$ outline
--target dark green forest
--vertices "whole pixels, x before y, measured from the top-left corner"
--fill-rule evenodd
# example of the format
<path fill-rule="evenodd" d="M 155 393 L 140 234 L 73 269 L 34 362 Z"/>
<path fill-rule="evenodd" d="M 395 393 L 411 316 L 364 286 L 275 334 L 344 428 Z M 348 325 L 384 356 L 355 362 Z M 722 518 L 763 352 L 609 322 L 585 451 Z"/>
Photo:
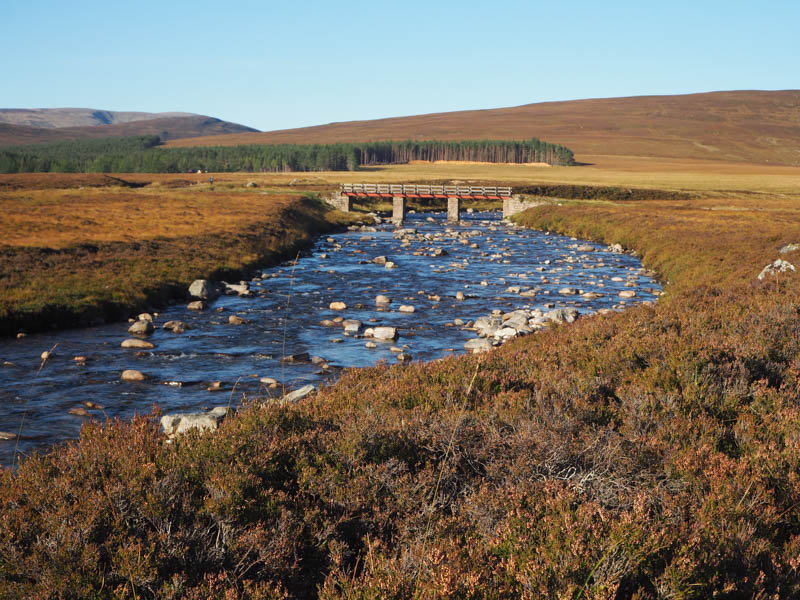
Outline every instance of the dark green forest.
<path fill-rule="evenodd" d="M 0 147 L 0 173 L 49 172 L 122 172 L 175 173 L 201 170 L 215 172 L 241 172 L 341 171 L 356 170 L 361 166 L 401 163 L 417 160 L 449 160 L 514 163 L 545 162 L 555 165 L 574 165 L 573 153 L 568 148 L 533 138 L 525 141 L 479 140 L 467 141 L 417 141 L 292 145 L 253 145 L 169 148 L 161 147 L 158 135 L 120 138 L 86 139 L 46 144 Z"/>

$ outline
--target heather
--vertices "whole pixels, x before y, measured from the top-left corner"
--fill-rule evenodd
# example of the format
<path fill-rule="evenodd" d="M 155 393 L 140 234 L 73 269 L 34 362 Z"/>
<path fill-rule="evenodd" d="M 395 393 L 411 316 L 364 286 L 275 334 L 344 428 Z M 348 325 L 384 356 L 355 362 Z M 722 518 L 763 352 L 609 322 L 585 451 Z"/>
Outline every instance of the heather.
<path fill-rule="evenodd" d="M 692 199 L 565 203 L 534 208 L 520 217 L 520 223 L 624 245 L 660 274 L 669 292 L 658 304 L 585 319 L 509 343 L 489 354 L 347 371 L 338 382 L 308 400 L 288 405 L 251 398 L 213 435 L 191 434 L 168 445 L 150 415 L 131 423 L 89 424 L 75 443 L 26 460 L 0 478 L 0 589 L 6 597 L 261 597 L 381 598 L 388 597 L 708 598 L 792 597 L 799 594 L 800 516 L 800 362 L 800 284 L 793 273 L 756 281 L 760 268 L 777 257 L 780 246 L 800 239 L 793 197 L 731 195 Z M 781 256 L 795 263 L 797 251 Z"/>

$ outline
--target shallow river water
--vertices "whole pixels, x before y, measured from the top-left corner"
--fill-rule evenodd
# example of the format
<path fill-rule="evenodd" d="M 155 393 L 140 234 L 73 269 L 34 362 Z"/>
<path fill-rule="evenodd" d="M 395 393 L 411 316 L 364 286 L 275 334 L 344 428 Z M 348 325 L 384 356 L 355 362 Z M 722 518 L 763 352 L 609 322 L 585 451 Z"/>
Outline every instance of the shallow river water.
<path fill-rule="evenodd" d="M 77 436 L 85 416 L 68 413 L 86 411 L 93 418 L 127 418 L 150 411 L 155 404 L 167 413 L 238 403 L 245 397 L 280 396 L 284 390 L 332 381 L 342 367 L 372 365 L 381 360 L 396 362 L 398 347 L 415 360 L 428 360 L 463 351 L 465 342 L 476 337 L 476 332 L 452 323 L 458 319 L 467 323 L 498 310 L 573 307 L 584 313 L 654 300 L 661 290 L 632 255 L 611 252 L 605 246 L 502 224 L 499 213 L 463 214 L 461 224 L 451 225 L 442 214 L 409 215 L 403 227 L 416 229 L 416 234 L 400 240 L 393 225 L 377 225 L 374 231 L 352 231 L 322 237 L 297 262 L 266 269 L 249 284 L 253 297 L 221 296 L 204 311 L 191 311 L 181 304 L 156 315 L 153 350 L 121 349 L 129 324 L 122 323 L 0 341 L 0 431 L 22 437 L 0 441 L 0 465 L 13 465 L 15 450 L 22 454 Z M 393 342 L 374 341 L 376 348 L 367 348 L 361 334 L 345 334 L 341 325 L 320 324 L 338 317 L 361 320 L 363 327 L 390 326 L 398 328 L 399 338 Z M 144 383 L 121 382 L 120 373 L 133 368 L 148 375 Z M 325 361 L 286 363 L 281 357 L 306 352 Z M 175 334 L 159 327 L 168 320 L 182 320 L 188 327 L 185 333 Z M 382 255 L 397 265 L 392 270 L 371 260 Z M 375 305 L 379 293 L 392 299 L 386 308 Z M 598 298 L 559 293 L 569 287 Z M 40 370 L 42 352 L 55 347 L 53 354 Z M 229 315 L 239 315 L 248 322 L 231 326 Z M 329 310 L 333 301 L 345 302 L 347 310 Z M 635 289 L 636 296 L 622 301 L 618 293 Z M 280 384 L 270 389 L 261 379 L 274 377 Z M 399 312 L 400 305 L 414 306 L 415 313 Z M 220 391 L 209 391 L 212 382 L 221 382 Z M 74 356 L 86 356 L 84 364 L 73 360 Z"/>

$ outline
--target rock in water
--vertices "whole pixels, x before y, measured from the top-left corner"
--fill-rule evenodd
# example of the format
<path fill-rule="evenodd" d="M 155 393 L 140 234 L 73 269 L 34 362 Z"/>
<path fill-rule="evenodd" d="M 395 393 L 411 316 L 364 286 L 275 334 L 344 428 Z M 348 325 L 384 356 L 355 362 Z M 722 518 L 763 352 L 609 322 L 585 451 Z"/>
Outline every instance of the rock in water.
<path fill-rule="evenodd" d="M 329 309 L 332 310 L 345 310 L 348 306 L 343 302 L 340 301 L 330 302 Z"/>
<path fill-rule="evenodd" d="M 196 280 L 189 286 L 189 293 L 192 297 L 204 300 L 212 300 L 217 298 L 220 293 L 218 288 L 212 281 L 202 279 L 204 280 Z"/>
<path fill-rule="evenodd" d="M 622 298 L 631 298 L 636 296 L 636 292 L 632 290 L 623 290 L 618 293 L 618 296 Z"/>
<path fill-rule="evenodd" d="M 148 341 L 135 338 L 125 339 L 121 344 L 122 348 L 149 349 L 155 348 L 154 344 Z"/>
<path fill-rule="evenodd" d="M 384 326 L 373 328 L 372 335 L 375 339 L 384 340 L 393 340 L 397 338 L 397 332 L 396 328 L 392 327 Z"/>
<path fill-rule="evenodd" d="M 775 275 L 778 273 L 795 272 L 795 267 L 787 261 L 780 259 L 776 259 L 774 262 L 764 267 L 758 276 L 758 280 L 763 280 L 768 275 Z"/>
<path fill-rule="evenodd" d="M 249 323 L 249 321 L 237 315 L 230 315 L 228 320 L 230 325 L 241 325 Z"/>
<path fill-rule="evenodd" d="M 391 303 L 391 299 L 384 295 L 380 295 L 376 296 L 375 301 L 376 305 L 387 305 Z"/>
<path fill-rule="evenodd" d="M 187 310 L 194 310 L 201 311 L 207 309 L 207 304 L 201 300 L 191 302 L 187 304 Z"/>
<path fill-rule="evenodd" d="M 153 333 L 154 329 L 153 322 L 146 320 L 138 320 L 131 325 L 128 330 L 129 334 L 142 335 L 149 335 Z"/>
<path fill-rule="evenodd" d="M 121 377 L 122 381 L 143 381 L 147 378 L 141 371 L 130 369 L 132 370 L 126 370 L 122 372 Z"/>

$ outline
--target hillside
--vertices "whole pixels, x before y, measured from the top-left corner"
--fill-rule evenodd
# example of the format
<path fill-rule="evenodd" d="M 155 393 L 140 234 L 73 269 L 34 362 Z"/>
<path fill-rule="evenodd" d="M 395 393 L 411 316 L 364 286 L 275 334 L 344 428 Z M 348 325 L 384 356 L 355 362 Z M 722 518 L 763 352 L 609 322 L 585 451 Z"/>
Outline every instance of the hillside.
<path fill-rule="evenodd" d="M 192 115 L 155 118 L 146 120 L 126 121 L 105 125 L 66 127 L 38 127 L 0 122 L 0 145 L 9 145 L 47 143 L 86 138 L 120 137 L 152 134 L 161 136 L 161 141 L 201 136 L 208 138 L 222 134 L 237 135 L 258 130 L 241 125 L 202 115 Z"/>
<path fill-rule="evenodd" d="M 43 109 L 0 109 L 0 123 L 5 123 L 40 128 L 54 128 L 96 126 L 166 118 L 196 116 L 192 113 L 173 112 L 155 113 L 124 111 L 112 111 L 87 108 L 59 108 Z"/>
<path fill-rule="evenodd" d="M 258 143 L 324 143 L 344 141 L 362 141 L 416 139 L 521 139 L 536 137 L 571 148 L 580 161 L 582 155 L 616 155 L 706 159 L 794 165 L 800 164 L 800 90 L 780 91 L 734 91 L 668 96 L 650 96 L 539 103 L 509 108 L 464 111 L 362 121 L 343 122 L 304 128 L 203 138 L 172 142 L 172 146 L 253 144 Z"/>

